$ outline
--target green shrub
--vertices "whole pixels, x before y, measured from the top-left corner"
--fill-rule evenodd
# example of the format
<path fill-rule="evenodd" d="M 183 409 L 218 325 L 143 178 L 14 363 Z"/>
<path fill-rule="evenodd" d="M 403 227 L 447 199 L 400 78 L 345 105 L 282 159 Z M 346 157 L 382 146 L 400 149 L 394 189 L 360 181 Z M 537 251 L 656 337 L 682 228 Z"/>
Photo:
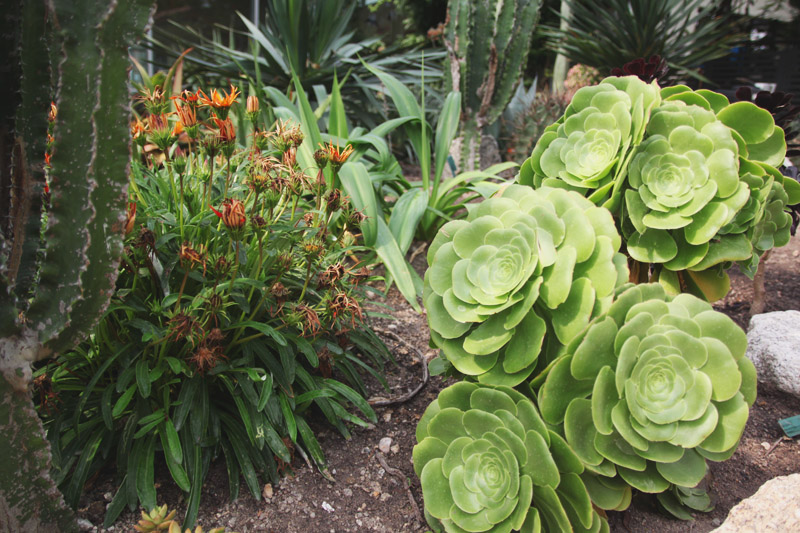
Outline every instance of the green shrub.
<path fill-rule="evenodd" d="M 345 436 L 350 436 L 345 423 L 368 424 L 345 409 L 353 404 L 367 418 L 375 422 L 361 374 L 370 374 L 379 380 L 383 362 L 391 355 L 364 322 L 360 303 L 369 269 L 350 260 L 361 215 L 350 208 L 344 193 L 326 183 L 322 168 L 328 165 L 334 174 L 351 152 L 331 145 L 318 153 L 318 177 L 304 175 L 295 157 L 304 139 L 299 127 L 283 121 L 272 131 L 263 130 L 252 112 L 256 133 L 245 150 L 237 145 L 234 119 L 245 115 L 234 103 L 237 93 L 184 93 L 176 100 L 180 122 L 162 113 L 171 104 L 157 87 L 141 95 L 150 116 L 132 126 L 138 150 L 132 162 L 131 202 L 127 220 L 124 257 L 113 301 L 88 341 L 39 371 L 43 391 L 51 381 L 51 397 L 40 407 L 53 448 L 58 479 L 69 503 L 76 506 L 86 478 L 105 464 L 116 464 L 119 486 L 105 519 L 110 524 L 126 505 L 155 508 L 154 459 L 162 454 L 175 483 L 188 494 L 187 524 L 195 522 L 201 487 L 210 459 L 224 455 L 233 499 L 237 495 L 241 476 L 256 499 L 266 478 L 275 482 L 297 454 L 327 474 L 323 453 L 306 420 L 314 406 Z M 206 107 L 212 116 L 203 122 Z"/>

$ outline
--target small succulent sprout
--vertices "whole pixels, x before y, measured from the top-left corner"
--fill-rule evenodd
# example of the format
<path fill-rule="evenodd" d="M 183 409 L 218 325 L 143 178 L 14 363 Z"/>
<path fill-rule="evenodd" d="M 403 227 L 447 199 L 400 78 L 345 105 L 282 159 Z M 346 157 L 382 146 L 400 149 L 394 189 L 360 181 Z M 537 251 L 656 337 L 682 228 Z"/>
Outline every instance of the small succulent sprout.
<path fill-rule="evenodd" d="M 610 306 L 615 288 L 625 282 L 628 275 L 624 257 L 618 253 L 621 241 L 609 212 L 576 193 L 556 188 L 533 189 L 512 184 L 472 209 L 467 219 L 449 222 L 438 233 L 428 251 L 429 268 L 425 277 L 423 297 L 433 341 L 457 371 L 490 385 L 515 386 L 527 379 L 539 364 L 546 365 L 561 347 L 579 334 L 592 318 Z M 544 349 L 552 353 L 542 361 L 538 357 Z"/>
<path fill-rule="evenodd" d="M 595 319 L 582 336 L 568 347 L 567 354 L 554 365 L 538 393 L 541 414 L 548 424 L 563 424 L 564 437 L 591 473 L 608 478 L 618 475 L 627 484 L 644 492 L 659 493 L 668 490 L 671 485 L 694 488 L 706 474 L 706 459 L 717 461 L 728 459 L 737 448 L 756 394 L 756 374 L 754 366 L 745 355 L 747 340 L 745 334 L 730 318 L 714 310 L 708 303 L 688 294 L 668 296 L 660 284 L 641 284 L 622 290 L 606 315 Z M 602 506 L 602 486 L 595 483 L 589 488 L 596 504 Z"/>
<path fill-rule="evenodd" d="M 558 186 L 576 190 L 589 197 L 597 204 L 605 202 L 613 192 L 619 191 L 618 179 L 623 177 L 629 160 L 628 155 L 631 148 L 639 144 L 642 140 L 651 110 L 661 102 L 657 83 L 647 84 L 634 76 L 606 78 L 600 84 L 581 88 L 575 94 L 562 119 L 547 129 L 537 143 L 530 158 L 521 170 L 520 183 L 537 187 L 544 185 Z"/>
<path fill-rule="evenodd" d="M 561 437 L 547 428 L 531 400 L 510 388 L 495 388 L 468 382 L 460 382 L 443 390 L 425 411 L 416 429 L 417 444 L 413 450 L 414 469 L 421 481 L 426 517 L 433 529 L 450 533 L 477 532 L 608 531 L 608 525 L 592 507 L 590 498 L 580 476 L 583 471 L 582 463 Z"/>

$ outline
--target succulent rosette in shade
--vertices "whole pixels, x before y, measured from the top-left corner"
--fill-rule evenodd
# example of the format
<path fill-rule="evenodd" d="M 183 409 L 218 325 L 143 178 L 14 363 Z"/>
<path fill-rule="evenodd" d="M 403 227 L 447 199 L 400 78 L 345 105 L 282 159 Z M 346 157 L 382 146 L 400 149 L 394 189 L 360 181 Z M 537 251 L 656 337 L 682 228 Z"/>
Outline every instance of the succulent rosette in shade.
<path fill-rule="evenodd" d="M 440 348 L 443 356 L 459 372 L 491 385 L 516 386 L 530 376 L 538 364 L 547 364 L 561 348 L 581 332 L 593 317 L 605 311 L 611 304 L 615 288 L 625 282 L 628 274 L 624 256 L 618 253 L 621 241 L 609 212 L 596 206 L 577 193 L 555 188 L 534 189 L 511 184 L 472 209 L 466 220 L 451 221 L 441 228 L 428 250 L 429 268 L 425 276 L 423 298 L 433 343 Z M 538 356 L 544 349 L 551 353 L 542 361 Z"/>
<path fill-rule="evenodd" d="M 569 345 L 566 355 L 553 366 L 538 393 L 541 414 L 546 422 L 563 427 L 563 436 L 595 478 L 586 484 L 597 506 L 608 498 L 607 487 L 615 475 L 634 488 L 651 493 L 665 492 L 672 484 L 685 487 L 696 486 L 706 474 L 706 459 L 720 461 L 729 458 L 737 448 L 748 417 L 749 408 L 756 398 L 756 374 L 754 366 L 745 355 L 747 341 L 745 333 L 729 318 L 698 298 L 688 294 L 668 296 L 660 284 L 643 284 L 629 287 L 621 292 L 605 316 L 596 318 L 582 336 Z"/>
<path fill-rule="evenodd" d="M 625 173 L 628 162 L 630 149 L 641 142 L 652 109 L 660 103 L 659 86 L 654 83 L 648 84 L 633 76 L 607 78 L 597 85 L 580 88 L 575 94 L 562 119 L 548 128 L 538 141 L 529 160 L 522 166 L 519 183 L 536 187 L 544 185 L 558 186 L 576 190 L 589 197 L 596 205 L 605 202 L 611 194 L 619 188 L 614 186 Z"/>
<path fill-rule="evenodd" d="M 425 411 L 416 429 L 417 444 L 413 451 L 414 469 L 421 481 L 426 517 L 432 528 L 450 533 L 476 532 L 507 533 L 512 531 L 529 532 L 608 531 L 608 525 L 592 507 L 589 496 L 580 476 L 583 470 L 582 463 L 560 436 L 547 428 L 530 399 L 507 387 L 496 388 L 461 381 L 443 390 Z"/>

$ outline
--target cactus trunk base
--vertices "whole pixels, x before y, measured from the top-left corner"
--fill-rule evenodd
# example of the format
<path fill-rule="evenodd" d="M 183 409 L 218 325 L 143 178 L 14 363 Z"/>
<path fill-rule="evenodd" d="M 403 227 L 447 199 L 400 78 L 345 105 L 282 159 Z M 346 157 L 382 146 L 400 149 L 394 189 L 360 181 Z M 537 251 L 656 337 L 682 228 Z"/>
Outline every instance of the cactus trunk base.
<path fill-rule="evenodd" d="M 14 379 L 9 380 L 4 373 L 0 373 L 0 434 L 3 438 L 5 451 L 0 466 L 0 531 L 51 532 L 64 532 L 77 531 L 77 524 L 73 512 L 65 505 L 63 497 L 50 476 L 50 445 L 46 438 L 42 424 L 34 408 L 30 390 L 18 390 Z"/>

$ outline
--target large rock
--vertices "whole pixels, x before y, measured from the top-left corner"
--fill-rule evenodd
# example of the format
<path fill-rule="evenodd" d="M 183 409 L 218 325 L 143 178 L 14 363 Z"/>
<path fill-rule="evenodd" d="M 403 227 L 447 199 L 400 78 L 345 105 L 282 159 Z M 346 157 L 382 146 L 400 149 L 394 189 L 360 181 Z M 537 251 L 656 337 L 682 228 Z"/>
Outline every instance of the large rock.
<path fill-rule="evenodd" d="M 757 370 L 759 381 L 773 385 L 780 390 L 800 397 L 800 311 L 792 310 L 755 315 L 752 317 L 747 335 L 748 339 L 747 357 L 752 360 Z"/>
<path fill-rule="evenodd" d="M 710 533 L 787 533 L 800 531 L 800 473 L 778 477 L 767 482 L 752 496 L 744 500 L 731 509 L 725 522 Z"/>

